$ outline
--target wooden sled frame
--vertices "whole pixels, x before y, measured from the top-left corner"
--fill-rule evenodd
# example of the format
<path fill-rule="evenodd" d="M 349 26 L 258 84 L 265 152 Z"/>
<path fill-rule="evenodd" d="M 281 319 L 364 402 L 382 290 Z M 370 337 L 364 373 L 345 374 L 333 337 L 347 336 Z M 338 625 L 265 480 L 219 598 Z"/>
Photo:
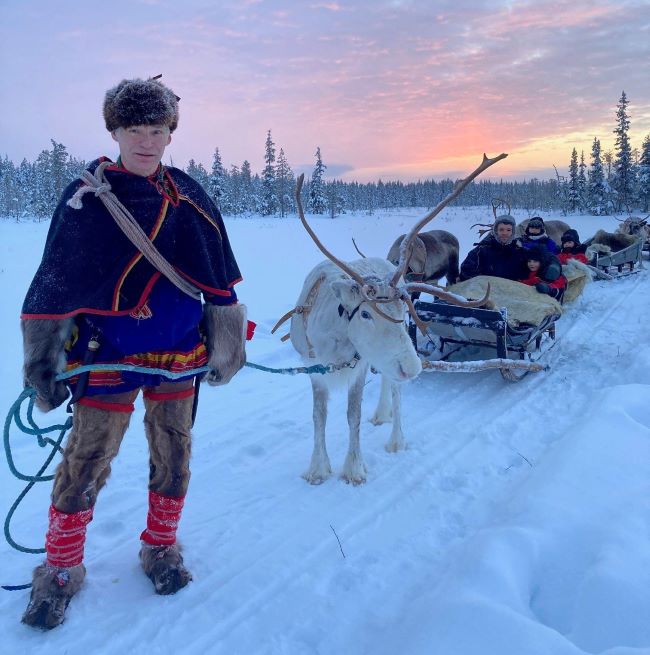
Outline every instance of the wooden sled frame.
<path fill-rule="evenodd" d="M 440 352 L 442 361 L 465 346 L 475 346 L 494 349 L 498 359 L 532 360 L 533 353 L 541 354 L 542 339 L 546 336 L 555 342 L 555 321 L 561 316 L 556 313 L 545 318 L 540 325 L 514 328 L 507 323 L 507 309 L 493 310 L 478 308 L 465 308 L 451 305 L 441 301 L 427 302 L 417 300 L 414 305 L 419 318 L 428 324 L 428 332 L 440 339 Z M 499 368 L 500 372 L 505 381 L 518 382 L 530 371 L 505 368 Z M 408 329 L 417 351 L 417 329 L 412 321 Z M 444 355 L 446 344 L 455 344 L 459 347 Z"/>
<path fill-rule="evenodd" d="M 595 259 L 590 263 L 596 268 L 608 274 L 614 278 L 621 277 L 637 273 L 643 268 L 642 255 L 644 244 L 640 238 L 637 242 L 619 251 L 606 255 L 600 255 L 596 252 Z"/>

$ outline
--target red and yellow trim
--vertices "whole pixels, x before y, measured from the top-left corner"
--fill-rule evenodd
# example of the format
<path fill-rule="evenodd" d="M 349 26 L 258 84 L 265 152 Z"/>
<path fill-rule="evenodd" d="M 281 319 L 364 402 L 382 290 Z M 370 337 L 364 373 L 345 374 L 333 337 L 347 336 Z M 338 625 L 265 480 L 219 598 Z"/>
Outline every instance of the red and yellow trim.
<path fill-rule="evenodd" d="M 119 311 L 119 304 L 120 292 L 126 278 L 138 262 L 143 256 L 141 252 L 138 251 L 127 265 L 119 279 L 113 292 L 112 311 Z M 165 219 L 169 205 L 169 201 L 164 199 L 157 219 L 149 235 L 149 239 L 153 242 L 160 230 Z"/>
<path fill-rule="evenodd" d="M 211 224 L 218 232 L 220 237 L 222 236 L 220 229 L 218 225 L 210 215 L 192 200 L 188 197 L 184 195 L 180 194 L 178 196 L 179 200 L 188 202 L 191 206 Z"/>

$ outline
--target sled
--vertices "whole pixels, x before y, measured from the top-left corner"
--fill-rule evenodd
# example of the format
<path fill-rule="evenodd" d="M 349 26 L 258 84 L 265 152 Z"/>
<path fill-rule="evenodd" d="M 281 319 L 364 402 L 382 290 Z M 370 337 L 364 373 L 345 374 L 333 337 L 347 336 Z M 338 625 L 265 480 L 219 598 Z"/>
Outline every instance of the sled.
<path fill-rule="evenodd" d="M 639 272 L 643 268 L 642 255 L 644 242 L 640 239 L 631 245 L 619 251 L 606 254 L 595 253 L 594 259 L 589 263 L 593 266 L 614 278 L 626 276 Z"/>
<path fill-rule="evenodd" d="M 452 355 L 456 355 L 455 359 L 471 362 L 472 350 L 489 349 L 496 351 L 496 356 L 498 360 L 508 359 L 531 363 L 536 362 L 556 343 L 555 323 L 561 314 L 552 314 L 547 316 L 537 325 L 529 325 L 521 324 L 515 327 L 508 322 L 508 308 L 495 309 L 467 308 L 451 305 L 435 298 L 434 303 L 417 300 L 414 304 L 418 317 L 427 324 L 427 335 L 423 349 L 419 347 L 424 337 L 418 333 L 415 323 L 410 321 L 409 332 L 418 353 L 426 359 L 445 360 Z M 502 377 L 509 382 L 520 382 L 531 370 L 499 367 Z"/>

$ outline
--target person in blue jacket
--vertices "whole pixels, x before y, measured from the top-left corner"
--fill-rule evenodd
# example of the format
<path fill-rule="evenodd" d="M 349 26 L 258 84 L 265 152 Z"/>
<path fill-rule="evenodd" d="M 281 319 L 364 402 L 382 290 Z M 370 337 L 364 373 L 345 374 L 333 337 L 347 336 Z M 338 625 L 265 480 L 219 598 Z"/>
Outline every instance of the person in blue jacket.
<path fill-rule="evenodd" d="M 520 239 L 522 247 L 526 249 L 537 247 L 543 247 L 551 254 L 556 255 L 560 252 L 557 245 L 546 233 L 545 225 L 543 220 L 540 216 L 535 216 L 530 219 L 526 227 L 524 235 Z"/>

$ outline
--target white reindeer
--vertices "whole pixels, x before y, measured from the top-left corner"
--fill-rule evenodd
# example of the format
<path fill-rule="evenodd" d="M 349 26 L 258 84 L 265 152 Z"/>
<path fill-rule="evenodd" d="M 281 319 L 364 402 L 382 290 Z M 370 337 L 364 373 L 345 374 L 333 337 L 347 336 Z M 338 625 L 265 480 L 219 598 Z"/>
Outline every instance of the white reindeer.
<path fill-rule="evenodd" d="M 421 364 L 407 331 L 404 319 L 408 308 L 421 330 L 427 330 L 415 314 L 409 294 L 417 291 L 429 293 L 454 304 L 471 307 L 482 306 L 488 299 L 489 291 L 482 300 L 468 302 L 431 285 L 414 283 L 404 284 L 402 279 L 412 244 L 417 232 L 458 195 L 479 174 L 507 155 L 503 154 L 493 159 L 484 156 L 482 164 L 465 179 L 459 182 L 453 192 L 417 224 L 402 242 L 400 261 L 397 267 L 384 259 L 366 258 L 347 263 L 340 261 L 323 246 L 305 219 L 300 196 L 304 175 L 299 177 L 296 189 L 296 200 L 299 216 L 305 228 L 328 260 L 317 265 L 307 276 L 296 307 L 279 321 L 274 330 L 288 317 L 292 317 L 290 333 L 292 344 L 308 363 L 320 362 L 334 365 L 335 371 L 326 375 L 310 374 L 313 393 L 314 446 L 310 465 L 303 477 L 312 484 L 320 484 L 332 475 L 332 471 L 326 447 L 325 431 L 329 390 L 346 382 L 348 387 L 348 404 L 349 446 L 341 476 L 346 482 L 357 485 L 365 482 L 367 471 L 360 449 L 360 424 L 362 395 L 368 367 L 372 366 L 383 375 L 381 395 L 371 422 L 378 424 L 393 419 L 392 431 L 386 449 L 393 452 L 404 448 L 405 442 L 401 427 L 399 383 L 417 376 L 421 370 Z M 392 399 L 392 413 L 389 405 L 389 395 Z"/>

